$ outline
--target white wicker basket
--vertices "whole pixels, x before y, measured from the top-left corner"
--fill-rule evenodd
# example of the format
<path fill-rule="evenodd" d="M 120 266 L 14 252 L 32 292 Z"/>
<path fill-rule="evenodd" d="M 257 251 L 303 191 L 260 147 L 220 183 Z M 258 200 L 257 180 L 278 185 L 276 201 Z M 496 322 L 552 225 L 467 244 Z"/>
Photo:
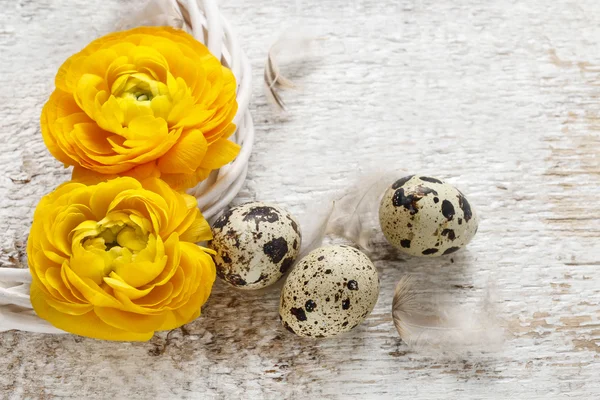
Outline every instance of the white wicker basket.
<path fill-rule="evenodd" d="M 251 94 L 251 70 L 249 61 L 240 46 L 230 26 L 220 13 L 214 0 L 160 0 L 160 6 L 155 8 L 175 12 L 178 16 L 168 15 L 147 15 L 143 25 L 163 25 L 177 21 L 182 28 L 193 34 L 196 39 L 206 45 L 209 49 L 223 64 L 232 70 L 238 84 L 237 93 L 238 110 L 234 120 L 237 130 L 231 139 L 241 146 L 241 152 L 233 162 L 213 172 L 207 179 L 187 192 L 198 199 L 198 205 L 207 219 L 214 217 L 235 197 L 241 188 L 245 179 L 254 138 L 254 127 L 248 107 Z M 0 332 L 14 329 L 42 333 L 65 333 L 35 315 L 29 299 L 29 291 L 31 276 L 28 269 L 16 268 L 0 268 Z"/>

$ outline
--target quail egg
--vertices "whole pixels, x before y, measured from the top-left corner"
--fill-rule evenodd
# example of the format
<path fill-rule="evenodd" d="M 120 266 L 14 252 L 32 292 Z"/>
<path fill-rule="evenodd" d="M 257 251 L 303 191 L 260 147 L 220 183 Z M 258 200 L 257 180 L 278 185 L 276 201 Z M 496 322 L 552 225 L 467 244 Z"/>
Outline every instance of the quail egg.
<path fill-rule="evenodd" d="M 301 244 L 301 234 L 297 221 L 285 210 L 275 205 L 258 202 L 253 202 L 231 208 L 222 214 L 212 225 L 213 239 L 209 245 L 217 253 L 214 257 L 218 276 L 225 281 L 235 287 L 248 290 L 259 289 L 271 285 L 280 279 L 292 265 L 298 255 Z"/>
<path fill-rule="evenodd" d="M 282 322 L 286 329 L 299 336 L 312 337 L 329 337 L 352 329 L 361 323 L 373 309 L 377 301 L 379 292 L 379 282 L 377 270 L 367 256 L 355 248 L 344 246 L 326 246 L 314 250 L 299 261 L 288 277 L 281 292 L 279 312 Z"/>
<path fill-rule="evenodd" d="M 433 257 L 452 253 L 460 249 L 470 242 L 477 231 L 478 221 L 477 215 L 467 199 L 458 189 L 436 178 L 425 176 L 411 175 L 398 180 L 389 187 L 382 198 L 379 211 L 380 225 L 387 240 L 394 246 L 406 254 L 417 256 L 428 256 Z"/>

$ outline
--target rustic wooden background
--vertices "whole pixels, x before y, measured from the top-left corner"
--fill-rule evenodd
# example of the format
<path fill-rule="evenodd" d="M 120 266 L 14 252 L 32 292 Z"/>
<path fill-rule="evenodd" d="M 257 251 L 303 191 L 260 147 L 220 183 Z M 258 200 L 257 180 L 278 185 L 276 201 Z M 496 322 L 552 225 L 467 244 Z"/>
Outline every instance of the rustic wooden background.
<path fill-rule="evenodd" d="M 303 1 L 221 0 L 221 7 L 237 30 L 254 67 L 254 96 L 252 108 L 258 135 L 247 182 L 238 200 L 256 199 L 277 202 L 299 215 L 356 180 L 360 173 L 384 166 L 444 177 L 464 190 L 481 215 L 480 231 L 468 249 L 448 259 L 400 259 L 383 244 L 373 256 L 382 284 L 378 305 L 363 325 L 343 337 L 319 341 L 296 338 L 281 328 L 277 317 L 278 289 L 258 295 L 234 291 L 218 283 L 202 317 L 182 330 L 158 335 L 148 343 L 107 343 L 69 335 L 58 336 L 11 332 L 0 334 L 0 398 L 84 398 L 323 399 L 346 398 L 477 399 L 485 397 L 532 399 L 567 398 L 592 399 L 600 397 L 600 131 L 600 3 L 596 0 L 459 0 L 307 0 Z M 109 32 L 135 1 L 0 0 L 0 261 L 3 266 L 20 265 L 34 207 L 40 198 L 70 175 L 45 150 L 37 123 L 42 106 L 52 89 L 55 72 L 64 59 L 96 37 Z M 399 339 L 391 321 L 390 309 L 394 284 L 406 273 L 454 288 L 465 299 L 481 296 L 490 281 L 496 282 L 499 317 L 505 326 L 506 342 L 498 354 L 450 359 L 412 352 Z M 284 93 L 290 111 L 287 116 L 277 115 L 267 102 L 261 86 L 262 68 L 270 43 L 291 26 L 301 26 L 325 38 L 316 56 L 303 66 L 289 67 L 303 90 Z"/>

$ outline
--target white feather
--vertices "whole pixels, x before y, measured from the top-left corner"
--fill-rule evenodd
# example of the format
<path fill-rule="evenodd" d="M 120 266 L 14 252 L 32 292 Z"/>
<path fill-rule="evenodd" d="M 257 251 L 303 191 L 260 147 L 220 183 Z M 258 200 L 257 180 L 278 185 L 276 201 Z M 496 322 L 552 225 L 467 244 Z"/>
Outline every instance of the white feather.
<path fill-rule="evenodd" d="M 184 15 L 185 9 L 181 7 L 180 3 L 176 0 L 150 0 L 142 7 L 132 8 L 126 12 L 124 16 L 117 25 L 117 29 L 121 30 L 139 26 L 169 26 L 182 29 L 186 27 L 190 23 L 186 23 L 187 15 Z"/>
<path fill-rule="evenodd" d="M 282 74 L 280 66 L 283 63 L 297 62 L 298 61 L 303 62 L 315 54 L 315 45 L 316 39 L 314 35 L 309 33 L 308 29 L 302 29 L 295 27 L 283 33 L 269 49 L 264 70 L 264 88 L 267 99 L 281 111 L 285 111 L 286 107 L 285 103 L 279 93 L 277 89 L 284 89 L 297 88 L 297 85 L 291 80 Z"/>
<path fill-rule="evenodd" d="M 493 288 L 488 286 L 486 294 L 480 302 L 474 306 L 460 305 L 457 301 L 450 298 L 452 293 L 438 289 L 434 296 L 429 295 L 427 299 L 417 297 L 419 293 L 431 293 L 431 287 L 417 287 L 416 281 L 409 276 L 405 276 L 397 284 L 393 300 L 392 310 L 393 322 L 402 339 L 409 347 L 422 353 L 432 353 L 438 355 L 449 355 L 462 356 L 473 353 L 487 353 L 499 350 L 503 342 L 504 332 L 499 321 L 491 295 Z"/>
<path fill-rule="evenodd" d="M 300 219 L 300 223 L 302 231 L 302 241 L 301 250 L 298 259 L 299 260 L 305 255 L 322 244 L 324 238 L 327 233 L 327 228 L 329 220 L 334 209 L 334 202 L 324 202 L 325 206 L 317 205 L 309 208 L 305 214 Z"/>
<path fill-rule="evenodd" d="M 400 172 L 376 172 L 364 175 L 336 201 L 328 226 L 327 233 L 339 235 L 353 242 L 367 252 L 371 251 L 375 234 L 380 231 L 379 210 L 381 199 L 386 190 L 397 178 L 405 175 Z"/>
<path fill-rule="evenodd" d="M 366 174 L 359 178 L 355 184 L 345 191 L 334 195 L 331 199 L 326 201 L 318 200 L 313 207 L 309 208 L 307 215 L 301 219 L 303 230 L 304 241 L 309 244 L 311 249 L 318 247 L 326 236 L 333 235 L 345 238 L 359 246 L 362 250 L 368 253 L 372 250 L 374 236 L 380 231 L 379 216 L 379 207 L 381 199 L 387 187 L 400 177 L 405 176 L 401 171 L 383 172 L 379 171 Z"/>

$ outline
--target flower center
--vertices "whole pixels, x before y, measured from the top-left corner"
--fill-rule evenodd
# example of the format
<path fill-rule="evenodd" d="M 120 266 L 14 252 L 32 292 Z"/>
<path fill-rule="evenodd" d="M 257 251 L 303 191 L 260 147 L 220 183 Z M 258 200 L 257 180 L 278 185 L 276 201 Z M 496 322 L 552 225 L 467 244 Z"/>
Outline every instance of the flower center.
<path fill-rule="evenodd" d="M 127 254 L 133 257 L 138 253 L 146 249 L 149 239 L 149 222 L 146 220 L 133 215 L 128 215 L 121 213 L 110 214 L 101 221 L 99 221 L 93 229 L 84 234 L 81 244 L 85 250 L 97 253 L 100 251 L 109 253 L 112 258 Z"/>
<path fill-rule="evenodd" d="M 104 278 L 116 274 L 127 281 L 138 282 L 138 266 L 146 267 L 154 262 L 162 245 L 156 235 L 152 233 L 152 224 L 148 219 L 136 214 L 118 211 L 109 213 L 100 221 L 87 220 L 79 224 L 73 231 L 72 246 L 71 267 L 79 276 L 90 278 L 97 284 L 101 284 Z"/>
<path fill-rule="evenodd" d="M 134 74 L 124 75 L 118 78 L 114 84 L 112 90 L 112 94 L 117 98 L 142 102 L 150 101 L 157 96 L 165 93 L 167 89 L 165 84 L 144 73 L 132 73 Z"/>
<path fill-rule="evenodd" d="M 130 250 L 134 254 L 142 250 L 146 247 L 148 240 L 148 234 L 141 231 L 141 228 L 118 224 L 105 229 L 94 239 L 100 238 L 104 240 L 105 251 L 109 251 L 115 247 L 126 248 Z"/>

